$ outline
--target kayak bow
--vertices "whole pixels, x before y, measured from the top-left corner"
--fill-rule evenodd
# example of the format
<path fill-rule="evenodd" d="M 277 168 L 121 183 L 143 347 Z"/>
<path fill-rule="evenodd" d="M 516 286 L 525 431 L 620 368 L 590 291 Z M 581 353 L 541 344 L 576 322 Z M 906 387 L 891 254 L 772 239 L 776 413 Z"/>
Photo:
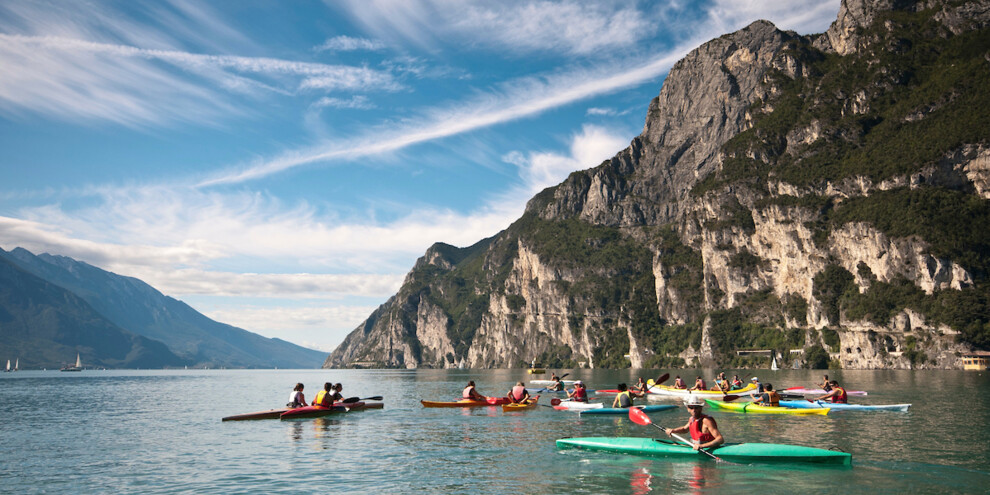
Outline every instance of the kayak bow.
<path fill-rule="evenodd" d="M 851 454 L 847 453 L 817 448 L 794 445 L 759 443 L 742 443 L 738 444 L 726 444 L 710 451 L 723 459 L 739 462 L 758 462 L 815 463 L 847 465 L 851 464 Z M 652 438 L 626 437 L 585 437 L 558 439 L 556 443 L 557 448 L 575 448 L 656 457 L 670 457 L 699 460 L 708 458 L 689 446 Z"/>

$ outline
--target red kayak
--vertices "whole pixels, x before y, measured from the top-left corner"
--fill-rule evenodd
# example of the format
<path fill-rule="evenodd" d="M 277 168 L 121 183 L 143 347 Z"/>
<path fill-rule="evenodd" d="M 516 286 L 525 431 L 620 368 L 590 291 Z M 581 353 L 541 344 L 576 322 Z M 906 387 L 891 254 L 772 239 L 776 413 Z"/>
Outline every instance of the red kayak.
<path fill-rule="evenodd" d="M 292 410 L 289 408 L 283 408 L 279 409 L 274 409 L 224 417 L 223 416 L 222 421 L 238 421 L 249 420 L 272 419 L 278 419 L 282 413 Z"/>
<path fill-rule="evenodd" d="M 292 409 L 281 414 L 280 418 L 284 420 L 289 419 L 301 419 L 321 417 L 333 414 L 346 412 L 352 408 L 358 408 L 364 405 L 363 401 L 346 404 L 342 404 L 338 402 L 331 407 L 315 406 L 309 406 Z"/>

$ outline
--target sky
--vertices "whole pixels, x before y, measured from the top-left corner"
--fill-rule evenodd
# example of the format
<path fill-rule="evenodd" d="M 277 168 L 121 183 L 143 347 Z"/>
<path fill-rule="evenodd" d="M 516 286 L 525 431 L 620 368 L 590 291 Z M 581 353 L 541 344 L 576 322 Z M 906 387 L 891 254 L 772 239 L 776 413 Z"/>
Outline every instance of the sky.
<path fill-rule="evenodd" d="M 575 171 L 593 167 L 625 148 L 643 129 L 647 107 L 673 64 L 701 43 L 762 19 L 801 34 L 822 33 L 836 17 L 840 0 L 575 1 L 373 0 L 214 1 L 172 0 L 4 0 L 0 5 L 0 248 L 68 256 L 122 275 L 136 277 L 218 321 L 329 353 L 398 288 L 415 261 L 436 241 L 463 247 L 500 232 L 523 213 L 526 200 Z"/>

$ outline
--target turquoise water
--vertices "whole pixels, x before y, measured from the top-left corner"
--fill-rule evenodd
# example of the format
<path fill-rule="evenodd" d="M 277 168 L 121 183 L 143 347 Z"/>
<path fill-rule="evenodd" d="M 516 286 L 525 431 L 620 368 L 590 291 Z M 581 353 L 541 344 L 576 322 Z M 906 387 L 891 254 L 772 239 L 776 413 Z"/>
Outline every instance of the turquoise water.
<path fill-rule="evenodd" d="M 556 438 L 579 436 L 651 436 L 658 430 L 634 424 L 625 417 L 584 417 L 547 408 L 504 414 L 500 408 L 424 409 L 418 399 L 452 400 L 471 378 L 483 394 L 503 394 L 516 380 L 532 378 L 520 370 L 332 370 L 86 371 L 79 373 L 28 371 L 0 374 L 0 493 L 294 493 L 359 489 L 398 493 L 425 491 L 435 493 L 793 493 L 799 491 L 857 493 L 987 493 L 990 488 L 990 379 L 989 373 L 938 371 L 844 371 L 831 374 L 852 389 L 869 390 L 870 396 L 851 400 L 864 403 L 914 403 L 909 412 L 841 412 L 822 417 L 789 417 L 712 412 L 728 441 L 788 443 L 839 449 L 853 453 L 852 468 L 761 464 L 737 467 L 706 461 L 677 461 L 554 448 Z M 223 416 L 283 406 L 295 382 L 304 382 L 309 400 L 325 381 L 344 382 L 344 396 L 385 396 L 385 408 L 310 420 L 221 422 Z M 613 388 L 618 381 L 633 382 L 638 373 L 628 370 L 575 370 L 568 378 L 582 377 L 593 388 Z M 822 372 L 761 370 L 756 374 L 777 387 L 814 385 Z M 688 415 L 681 409 L 650 414 L 655 423 L 667 426 L 683 425 Z M 672 374 L 693 378 L 699 370 L 672 370 Z M 647 379 L 664 371 L 642 371 Z"/>

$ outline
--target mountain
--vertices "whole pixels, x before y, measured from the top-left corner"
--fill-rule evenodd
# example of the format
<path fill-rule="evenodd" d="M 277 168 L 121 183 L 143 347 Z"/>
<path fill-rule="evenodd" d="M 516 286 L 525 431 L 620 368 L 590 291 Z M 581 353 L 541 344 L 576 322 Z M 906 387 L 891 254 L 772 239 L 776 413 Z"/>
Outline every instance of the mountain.
<path fill-rule="evenodd" d="M 33 275 L 0 256 L 0 354 L 18 358 L 21 369 L 38 368 L 56 368 L 65 363 L 75 363 L 77 352 L 86 367 L 137 368 L 159 368 L 167 366 L 182 366 L 189 362 L 173 354 L 163 343 L 130 333 L 109 321 L 93 309 L 87 302 L 68 291 Z"/>
<path fill-rule="evenodd" d="M 8 252 L 0 250 L 0 259 L 5 259 L 23 270 L 73 293 L 85 301 L 98 313 L 119 327 L 134 333 L 163 343 L 175 354 L 182 357 L 190 366 L 205 367 L 270 368 L 316 368 L 327 355 L 322 352 L 304 348 L 280 339 L 268 338 L 209 319 L 181 301 L 166 296 L 141 280 L 115 274 L 67 257 L 44 254 L 37 256 L 20 247 Z"/>
<path fill-rule="evenodd" d="M 674 65 L 648 108 L 643 132 L 624 150 L 595 168 L 577 172 L 531 199 L 523 216 L 498 235 L 464 249 L 437 243 L 416 262 L 398 293 L 383 304 L 328 357 L 323 367 L 519 367 L 531 362 L 554 367 L 769 366 L 771 351 L 784 366 L 867 368 L 959 368 L 961 352 L 990 346 L 990 229 L 990 188 L 990 1 L 843 0 L 838 17 L 826 33 L 804 37 L 761 21 L 703 44 Z"/>

